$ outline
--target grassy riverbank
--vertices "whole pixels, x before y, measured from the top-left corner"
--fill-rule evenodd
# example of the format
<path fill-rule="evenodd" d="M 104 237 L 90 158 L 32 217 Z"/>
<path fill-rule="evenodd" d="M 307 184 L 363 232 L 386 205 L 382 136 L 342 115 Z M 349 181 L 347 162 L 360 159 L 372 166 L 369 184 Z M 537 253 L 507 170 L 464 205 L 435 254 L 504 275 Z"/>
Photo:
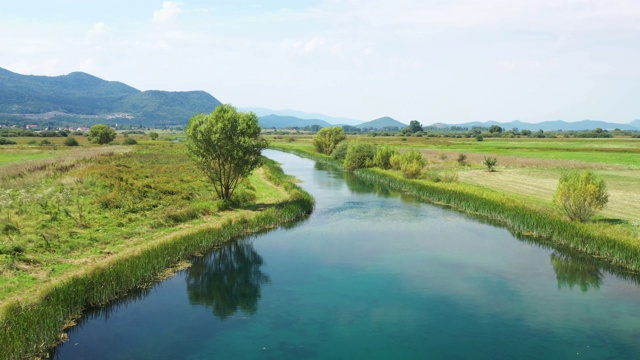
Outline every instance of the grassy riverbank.
<path fill-rule="evenodd" d="M 373 168 L 356 170 L 355 174 L 363 180 L 383 184 L 388 187 L 410 193 L 427 201 L 451 207 L 457 210 L 474 215 L 511 229 L 514 233 L 538 236 L 585 252 L 636 271 L 640 271 L 640 211 L 636 203 L 624 201 L 640 195 L 640 180 L 629 174 L 637 170 L 634 165 L 622 165 L 615 155 L 607 162 L 567 161 L 549 160 L 553 153 L 559 152 L 559 140 L 546 143 L 547 151 L 538 150 L 539 157 L 518 158 L 515 152 L 507 159 L 508 167 L 502 166 L 494 173 L 486 171 L 480 160 L 487 156 L 492 156 L 491 150 L 501 146 L 491 145 L 482 149 L 483 145 L 473 144 L 476 153 L 470 153 L 464 164 L 457 163 L 458 152 L 450 152 L 449 146 L 459 149 L 463 144 L 455 144 L 456 140 L 446 140 L 446 145 L 430 139 L 415 139 L 408 144 L 397 138 L 350 137 L 349 141 L 360 141 L 394 146 L 398 150 L 418 149 L 429 162 L 420 178 L 412 180 L 406 179 L 397 171 Z M 559 213 L 552 203 L 552 197 L 561 171 L 568 167 L 589 168 L 601 172 L 610 185 L 611 199 L 608 209 L 588 224 L 570 222 Z M 329 157 L 316 153 L 307 137 L 272 143 L 272 147 L 295 153 L 339 166 L 340 164 Z M 583 147 L 583 152 L 591 152 L 584 139 L 582 145 L 573 144 L 572 153 Z M 444 171 L 455 173 L 454 180 L 444 181 Z M 520 181 L 514 181 L 514 173 L 520 177 Z M 536 177 L 527 177 L 527 173 L 533 173 Z M 598 141 L 597 146 L 602 147 L 603 143 Z M 545 148 L 538 143 L 539 150 Z M 498 165 L 500 160 L 505 158 L 498 156 Z"/>
<path fill-rule="evenodd" d="M 23 358 L 37 353 L 58 340 L 61 329 L 86 306 L 102 304 L 124 294 L 130 289 L 153 282 L 167 268 L 173 266 L 197 252 L 202 252 L 230 239 L 265 230 L 307 216 L 313 207 L 313 199 L 290 181 L 275 164 L 269 161 L 251 176 L 250 183 L 237 192 L 245 204 L 233 210 L 218 209 L 220 204 L 212 201 L 212 188 L 184 154 L 181 144 L 157 141 L 140 141 L 140 145 L 132 147 L 90 147 L 66 150 L 52 158 L 0 168 L 0 176 L 4 176 L 2 220 L 5 231 L 0 266 L 0 347 L 5 358 Z M 93 152 L 95 156 L 83 156 Z"/>

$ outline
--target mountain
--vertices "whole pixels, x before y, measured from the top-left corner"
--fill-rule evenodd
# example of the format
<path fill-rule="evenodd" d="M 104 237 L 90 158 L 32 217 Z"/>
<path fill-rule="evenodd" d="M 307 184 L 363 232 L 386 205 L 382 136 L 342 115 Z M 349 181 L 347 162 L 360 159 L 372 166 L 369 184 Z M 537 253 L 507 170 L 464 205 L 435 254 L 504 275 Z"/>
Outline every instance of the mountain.
<path fill-rule="evenodd" d="M 365 129 L 372 128 L 377 129 L 381 129 L 387 127 L 396 127 L 399 129 L 401 129 L 408 126 L 408 125 L 400 122 L 390 117 L 383 117 L 363 123 L 356 126 L 358 128 Z"/>
<path fill-rule="evenodd" d="M 108 118 L 115 114 L 128 114 L 128 121 L 135 124 L 152 125 L 185 124 L 191 116 L 200 112 L 209 113 L 221 103 L 208 93 L 201 91 L 179 92 L 170 92 L 153 90 L 142 92 L 121 82 L 104 80 L 86 73 L 77 72 L 55 77 L 44 76 L 22 75 L 0 68 L 0 114 L 41 114 L 53 112 L 65 113 L 61 116 L 68 118 L 90 116 L 101 118 Z M 127 119 L 118 119 L 120 123 L 127 122 Z M 31 115 L 30 119 L 38 119 Z"/>
<path fill-rule="evenodd" d="M 437 124 L 438 127 L 447 126 L 455 126 L 471 128 L 476 127 L 488 128 L 493 125 L 497 125 L 507 130 L 518 128 L 520 131 L 525 129 L 535 131 L 539 130 L 548 131 L 556 131 L 560 130 L 567 131 L 572 131 L 593 130 L 597 128 L 601 128 L 607 130 L 619 129 L 624 130 L 640 130 L 640 121 L 636 120 L 628 124 L 623 124 L 592 120 L 585 120 L 574 122 L 568 122 L 560 120 L 551 121 L 547 121 L 539 123 L 528 123 L 515 120 L 517 121 L 505 122 L 488 121 L 486 122 L 470 122 L 459 124 L 454 124 L 448 125 L 440 123 Z"/>
<path fill-rule="evenodd" d="M 340 125 L 344 124 L 349 125 L 356 125 L 362 123 L 361 120 L 339 117 L 335 117 L 317 113 L 309 113 L 301 111 L 288 109 L 282 110 L 275 110 L 257 107 L 242 107 L 238 110 L 245 111 L 252 111 L 260 117 L 270 115 L 289 116 L 301 119 L 314 120 L 322 120 L 332 125 Z"/>
<path fill-rule="evenodd" d="M 302 119 L 297 117 L 291 116 L 282 116 L 270 114 L 272 115 L 260 116 L 259 119 L 259 123 L 262 128 L 286 128 L 297 127 L 302 128 L 306 126 L 318 125 L 324 127 L 331 126 L 331 124 L 325 121 L 316 119 Z"/>

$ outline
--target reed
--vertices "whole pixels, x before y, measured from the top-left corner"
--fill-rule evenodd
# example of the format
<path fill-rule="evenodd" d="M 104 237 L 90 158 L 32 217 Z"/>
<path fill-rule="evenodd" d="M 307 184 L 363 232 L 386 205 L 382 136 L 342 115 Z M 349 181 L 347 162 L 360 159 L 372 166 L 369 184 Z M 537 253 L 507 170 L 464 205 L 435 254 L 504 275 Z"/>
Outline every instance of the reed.
<path fill-rule="evenodd" d="M 5 359 L 17 359 L 30 358 L 62 340 L 61 331 L 87 307 L 102 305 L 119 297 L 134 289 L 148 286 L 166 269 L 196 253 L 206 251 L 232 239 L 268 230 L 305 217 L 313 210 L 314 204 L 313 198 L 292 182 L 273 161 L 265 160 L 266 176 L 273 182 L 282 186 L 289 195 L 287 200 L 265 210 L 250 218 L 229 219 L 222 226 L 201 228 L 184 235 L 174 235 L 131 252 L 115 255 L 94 265 L 90 268 L 52 284 L 41 290 L 36 298 L 26 301 L 16 301 L 4 307 L 0 317 L 0 358 Z"/>

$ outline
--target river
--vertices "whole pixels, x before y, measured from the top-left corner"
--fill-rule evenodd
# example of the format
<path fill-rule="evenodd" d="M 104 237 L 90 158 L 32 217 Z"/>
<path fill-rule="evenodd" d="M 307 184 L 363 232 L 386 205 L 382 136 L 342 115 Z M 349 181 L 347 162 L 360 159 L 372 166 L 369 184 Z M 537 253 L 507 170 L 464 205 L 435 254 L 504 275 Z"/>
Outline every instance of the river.
<path fill-rule="evenodd" d="M 49 353 L 55 359 L 521 359 L 627 359 L 640 357 L 640 290 L 638 278 L 584 256 L 562 250 L 525 238 L 516 238 L 509 231 L 450 210 L 416 201 L 411 197 L 361 182 L 353 176 L 292 155 L 269 150 L 264 154 L 283 164 L 284 171 L 302 180 L 300 185 L 316 199 L 316 209 L 308 220 L 229 245 L 192 260 L 193 266 L 146 290 L 138 291 L 104 308 L 90 309 L 69 333 L 69 340 Z"/>

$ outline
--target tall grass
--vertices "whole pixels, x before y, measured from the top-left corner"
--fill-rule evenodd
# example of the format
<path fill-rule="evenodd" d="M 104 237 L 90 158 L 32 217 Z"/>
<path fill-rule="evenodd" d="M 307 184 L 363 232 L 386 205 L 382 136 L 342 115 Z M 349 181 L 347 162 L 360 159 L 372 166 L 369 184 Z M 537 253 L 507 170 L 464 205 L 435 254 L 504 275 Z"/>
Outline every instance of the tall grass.
<path fill-rule="evenodd" d="M 5 307 L 0 317 L 0 358 L 5 359 L 15 359 L 30 358 L 59 341 L 61 331 L 69 320 L 81 313 L 84 308 L 104 304 L 125 294 L 132 289 L 149 284 L 164 270 L 198 252 L 202 252 L 232 239 L 263 231 L 303 218 L 311 212 L 314 206 L 314 201 L 312 197 L 290 181 L 282 171 L 271 160 L 265 160 L 266 173 L 272 182 L 282 185 L 289 195 L 288 200 L 273 207 L 267 208 L 251 218 L 243 217 L 234 221 L 230 220 L 218 227 L 208 227 L 183 235 L 174 235 L 162 241 L 126 254 L 116 255 L 60 282 L 52 284 L 43 289 L 36 298 L 28 301 L 17 301 Z"/>

